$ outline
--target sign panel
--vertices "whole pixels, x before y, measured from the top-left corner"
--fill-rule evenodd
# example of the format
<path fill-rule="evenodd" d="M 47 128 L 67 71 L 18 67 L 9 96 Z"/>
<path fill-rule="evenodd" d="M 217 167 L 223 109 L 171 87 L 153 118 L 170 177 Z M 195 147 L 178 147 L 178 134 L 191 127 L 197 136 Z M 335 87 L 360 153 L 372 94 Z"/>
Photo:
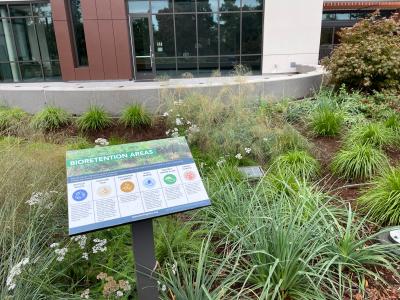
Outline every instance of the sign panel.
<path fill-rule="evenodd" d="M 143 142 L 71 151 L 67 151 L 66 157 L 68 196 L 69 231 L 70 235 L 96 230 L 141 220 L 193 209 L 210 205 L 210 201 L 201 179 L 187 143 L 184 137 L 179 137 Z"/>

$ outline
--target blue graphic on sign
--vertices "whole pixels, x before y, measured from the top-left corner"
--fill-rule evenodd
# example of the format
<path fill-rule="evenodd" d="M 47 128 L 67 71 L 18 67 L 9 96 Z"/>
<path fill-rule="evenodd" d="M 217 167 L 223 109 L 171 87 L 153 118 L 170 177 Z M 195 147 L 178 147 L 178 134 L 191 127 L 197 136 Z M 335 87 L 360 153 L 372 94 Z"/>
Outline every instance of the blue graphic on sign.
<path fill-rule="evenodd" d="M 76 201 L 82 201 L 86 199 L 88 195 L 87 191 L 86 190 L 80 189 L 81 190 L 77 190 L 72 194 L 72 198 Z"/>
<path fill-rule="evenodd" d="M 150 178 L 145 178 L 143 181 L 143 185 L 148 188 L 152 188 L 156 185 L 156 181 L 153 178 L 149 177 Z"/>

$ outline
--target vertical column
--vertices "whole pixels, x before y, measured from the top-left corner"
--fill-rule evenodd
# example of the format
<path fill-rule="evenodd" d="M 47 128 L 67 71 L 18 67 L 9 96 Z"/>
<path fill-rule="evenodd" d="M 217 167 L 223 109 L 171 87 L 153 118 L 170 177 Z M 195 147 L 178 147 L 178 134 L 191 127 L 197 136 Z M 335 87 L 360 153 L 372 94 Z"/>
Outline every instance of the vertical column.
<path fill-rule="evenodd" d="M 10 24 L 6 18 L 7 17 L 7 13 L 5 9 L 1 7 L 0 12 L 0 14 L 3 19 L 2 18 L 2 23 L 4 31 L 6 46 L 10 62 L 11 62 L 11 70 L 14 82 L 18 82 L 20 80 L 19 75 L 18 69 L 16 61 L 17 61 L 17 56 L 16 51 L 14 47 L 13 42 L 11 30 L 12 30 Z"/>

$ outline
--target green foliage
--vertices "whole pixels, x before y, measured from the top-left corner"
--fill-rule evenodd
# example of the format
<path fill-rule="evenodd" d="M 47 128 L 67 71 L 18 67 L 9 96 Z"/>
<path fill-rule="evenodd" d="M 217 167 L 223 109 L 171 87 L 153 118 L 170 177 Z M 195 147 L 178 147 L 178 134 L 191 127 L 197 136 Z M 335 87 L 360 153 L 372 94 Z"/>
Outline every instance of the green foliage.
<path fill-rule="evenodd" d="M 100 130 L 105 128 L 111 125 L 112 121 L 109 115 L 105 110 L 105 109 L 99 106 L 92 105 L 87 112 L 86 112 L 77 119 L 77 125 L 80 130 L 85 131 L 96 130 Z"/>
<path fill-rule="evenodd" d="M 353 180 L 366 179 L 370 178 L 384 168 L 388 166 L 388 161 L 387 157 L 383 151 L 374 147 L 370 144 L 361 144 L 355 143 L 355 144 L 339 151 L 335 156 L 331 164 L 331 168 L 334 174 L 341 176 L 347 179 Z"/>
<path fill-rule="evenodd" d="M 339 110 L 325 106 L 316 109 L 311 116 L 311 126 L 315 134 L 322 136 L 333 136 L 339 134 L 343 124 L 344 120 L 343 114 Z"/>
<path fill-rule="evenodd" d="M 28 114 L 21 109 L 19 108 L 4 108 L 0 109 L 0 131 L 14 130 L 16 127 L 20 126 L 21 122 L 26 118 L 27 118 Z"/>
<path fill-rule="evenodd" d="M 267 152 L 270 157 L 275 157 L 290 151 L 297 150 L 306 150 L 310 149 L 310 145 L 306 138 L 299 133 L 295 128 L 289 125 L 286 125 L 281 128 L 275 128 L 275 130 L 268 132 L 264 140 L 264 144 Z"/>
<path fill-rule="evenodd" d="M 400 168 L 392 168 L 384 172 L 377 178 L 373 181 L 373 185 L 367 189 L 363 195 L 357 200 L 363 210 L 369 213 L 368 217 L 382 225 L 400 225 Z"/>
<path fill-rule="evenodd" d="M 53 131 L 61 128 L 69 124 L 71 118 L 70 114 L 63 109 L 53 106 L 48 106 L 39 112 L 35 114 L 31 121 L 31 126 L 35 129 L 45 131 Z"/>
<path fill-rule="evenodd" d="M 375 122 L 373 123 L 369 123 L 360 125 L 350 130 L 349 134 L 347 135 L 345 143 L 349 146 L 356 144 L 368 144 L 377 147 L 381 148 L 381 147 L 393 145 L 396 141 L 393 131 L 386 127 L 383 123 L 379 122 Z"/>
<path fill-rule="evenodd" d="M 119 121 L 126 127 L 137 128 L 150 126 L 152 121 L 151 118 L 150 114 L 146 111 L 144 107 L 138 104 L 132 104 L 124 109 L 121 116 Z"/>
<path fill-rule="evenodd" d="M 271 167 L 273 172 L 285 174 L 290 175 L 294 175 L 295 177 L 309 179 L 314 178 L 319 172 L 320 167 L 318 161 L 307 152 L 299 150 L 294 150 L 283 154 L 277 157 L 272 163 Z"/>
<path fill-rule="evenodd" d="M 66 139 L 65 143 L 66 143 L 68 151 L 69 150 L 78 150 L 82 149 L 93 148 L 94 146 L 93 144 L 89 142 L 86 138 L 78 136 L 76 137 Z"/>
<path fill-rule="evenodd" d="M 400 22 L 397 18 L 381 19 L 373 15 L 369 19 L 361 20 L 351 28 L 343 29 L 339 35 L 341 42 L 334 50 L 330 58 L 323 61 L 324 65 L 330 73 L 332 82 L 338 85 L 345 84 L 348 88 L 353 89 L 369 91 L 380 90 L 389 88 L 400 89 L 400 36 L 398 33 L 400 29 Z"/>

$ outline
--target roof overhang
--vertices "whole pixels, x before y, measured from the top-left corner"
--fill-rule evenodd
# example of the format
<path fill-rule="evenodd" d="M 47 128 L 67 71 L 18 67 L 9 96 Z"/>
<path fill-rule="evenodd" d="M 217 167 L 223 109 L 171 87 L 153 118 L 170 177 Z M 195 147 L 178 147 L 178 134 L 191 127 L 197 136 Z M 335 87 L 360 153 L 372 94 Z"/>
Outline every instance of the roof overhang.
<path fill-rule="evenodd" d="M 324 1 L 324 10 L 341 10 L 362 9 L 400 9 L 400 1 Z"/>

